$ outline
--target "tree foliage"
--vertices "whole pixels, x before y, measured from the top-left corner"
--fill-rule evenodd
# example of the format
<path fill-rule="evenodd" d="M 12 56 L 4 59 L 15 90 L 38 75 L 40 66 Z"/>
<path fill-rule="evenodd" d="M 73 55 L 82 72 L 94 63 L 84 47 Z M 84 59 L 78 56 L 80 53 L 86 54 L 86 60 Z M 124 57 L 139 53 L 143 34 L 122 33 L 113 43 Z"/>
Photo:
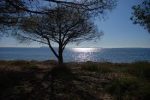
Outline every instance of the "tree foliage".
<path fill-rule="evenodd" d="M 142 26 L 149 31 L 147 32 L 150 32 L 150 0 L 144 0 L 141 4 L 133 6 L 133 11 L 131 19 L 134 23 L 134 24 L 138 24 Z"/>
<path fill-rule="evenodd" d="M 116 0 L 0 0 L 0 37 L 4 36 L 6 32 L 12 34 L 7 30 L 11 30 L 12 31 L 17 25 L 21 18 L 22 17 L 26 16 L 30 16 L 34 14 L 42 15 L 45 14 L 49 14 L 51 9 L 52 11 L 53 9 L 53 8 L 57 7 L 58 4 L 62 6 L 64 6 L 70 8 L 77 9 L 83 12 L 87 12 L 91 17 L 100 15 L 100 18 L 106 12 L 113 9 L 116 5 Z M 45 8 L 49 8 L 49 11 L 45 10 Z"/>
<path fill-rule="evenodd" d="M 25 13 L 23 9 L 24 9 L 26 8 L 23 1 L 19 0 L 0 0 L 0 37 L 4 36 L 5 35 L 7 34 L 5 33 L 9 33 L 7 31 L 12 29 L 12 26 L 15 26 L 17 23 L 20 17 Z"/>
<path fill-rule="evenodd" d="M 10 25 L 15 23 L 17 19 L 18 16 L 16 16 L 24 12 L 23 9 L 27 8 L 24 6 L 24 2 L 23 2 L 20 0 L 1 0 L 0 3 L 0 26 L 1 24 L 6 25 Z M 22 7 L 22 10 L 20 7 L 20 9 L 16 6 Z"/>
<path fill-rule="evenodd" d="M 50 13 L 46 11 L 42 8 L 47 8 L 52 9 L 58 5 L 56 4 L 62 5 L 68 7 L 74 8 L 89 12 L 89 13 L 93 13 L 90 15 L 97 14 L 101 14 L 105 12 L 105 10 L 110 10 L 114 8 L 116 3 L 115 0 L 1 0 L 0 3 L 0 24 L 3 25 L 9 25 L 15 22 L 16 22 L 16 18 L 18 14 L 26 15 L 27 13 L 30 14 L 45 14 Z"/>
<path fill-rule="evenodd" d="M 92 21 L 91 22 L 90 18 L 87 13 L 84 13 L 78 10 L 74 9 L 69 9 L 65 7 L 60 7 L 53 9 L 49 14 L 40 16 L 34 16 L 27 18 L 23 19 L 21 27 L 21 29 L 25 32 L 19 35 L 24 38 L 29 39 L 43 43 L 48 44 L 50 49 L 52 50 L 54 54 L 58 59 L 61 64 L 63 62 L 63 58 L 62 54 L 65 47 L 68 43 L 72 43 L 76 42 L 87 41 L 99 38 L 102 34 L 100 34 L 96 28 L 96 27 Z M 57 45 L 58 43 L 58 52 L 54 50 L 52 44 L 54 41 Z"/>

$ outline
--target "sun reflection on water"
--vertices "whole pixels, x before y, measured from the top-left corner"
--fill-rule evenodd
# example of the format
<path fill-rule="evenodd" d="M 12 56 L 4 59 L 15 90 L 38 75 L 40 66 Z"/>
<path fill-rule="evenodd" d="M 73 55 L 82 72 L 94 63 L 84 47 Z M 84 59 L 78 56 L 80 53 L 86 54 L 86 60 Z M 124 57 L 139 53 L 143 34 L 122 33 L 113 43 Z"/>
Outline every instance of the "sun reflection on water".
<path fill-rule="evenodd" d="M 73 48 L 72 50 L 75 52 L 97 52 L 99 50 L 96 48 Z"/>
<path fill-rule="evenodd" d="M 93 61 L 94 59 L 93 55 L 94 57 L 93 53 L 100 51 L 100 49 L 96 48 L 71 48 L 73 49 L 71 50 L 75 52 L 76 56 L 72 57 L 76 60 L 75 61 L 79 62 L 88 61 Z"/>

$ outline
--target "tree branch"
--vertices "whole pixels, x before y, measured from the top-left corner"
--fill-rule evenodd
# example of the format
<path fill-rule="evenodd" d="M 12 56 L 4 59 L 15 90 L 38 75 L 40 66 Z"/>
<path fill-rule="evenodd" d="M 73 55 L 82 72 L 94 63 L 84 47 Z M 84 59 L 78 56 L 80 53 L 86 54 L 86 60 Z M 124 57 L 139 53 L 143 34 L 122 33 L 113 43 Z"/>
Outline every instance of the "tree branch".
<path fill-rule="evenodd" d="M 48 38 L 46 38 L 48 42 L 49 47 L 57 58 L 60 57 L 58 55 L 51 45 L 51 44 Z"/>
<path fill-rule="evenodd" d="M 34 41 L 45 44 L 49 44 L 48 43 L 38 40 L 28 37 L 22 36 L 20 37 L 24 38 Z"/>

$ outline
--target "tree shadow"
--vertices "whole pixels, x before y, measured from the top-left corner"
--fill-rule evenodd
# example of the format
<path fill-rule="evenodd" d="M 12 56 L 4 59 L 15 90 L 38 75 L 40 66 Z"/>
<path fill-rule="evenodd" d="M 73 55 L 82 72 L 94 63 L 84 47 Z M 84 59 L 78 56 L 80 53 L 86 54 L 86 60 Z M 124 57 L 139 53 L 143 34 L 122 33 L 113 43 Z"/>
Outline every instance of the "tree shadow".
<path fill-rule="evenodd" d="M 58 65 L 53 68 L 46 76 L 47 78 L 45 79 L 50 79 L 50 83 L 49 88 L 51 91 L 50 95 L 52 100 L 101 100 L 99 99 L 95 96 L 90 93 L 91 92 L 84 89 L 85 88 L 78 87 L 75 81 L 79 81 L 80 77 L 79 79 L 80 76 L 72 72 L 72 70 L 67 66 L 63 64 L 62 65 Z"/>
<path fill-rule="evenodd" d="M 0 100 L 92 100 L 100 100 L 95 95 L 91 94 L 91 92 L 81 86 L 85 84 L 84 83 L 79 86 L 80 85 L 75 82 L 79 80 L 80 76 L 72 72 L 72 71 L 68 66 L 64 65 L 56 65 L 51 69 L 47 69 L 44 71 L 41 70 L 43 69 L 39 69 L 37 68 L 19 71 L 12 71 L 0 70 Z"/>

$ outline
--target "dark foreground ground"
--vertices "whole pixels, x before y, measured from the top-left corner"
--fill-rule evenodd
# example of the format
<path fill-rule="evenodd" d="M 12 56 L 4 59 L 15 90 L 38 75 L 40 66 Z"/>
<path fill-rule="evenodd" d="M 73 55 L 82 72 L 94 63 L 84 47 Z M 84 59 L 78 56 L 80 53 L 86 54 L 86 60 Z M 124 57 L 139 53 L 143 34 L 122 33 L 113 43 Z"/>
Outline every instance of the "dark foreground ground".
<path fill-rule="evenodd" d="M 124 64 L 102 63 L 87 62 L 85 63 L 68 63 L 64 65 L 59 65 L 54 61 L 46 61 L 42 62 L 32 61 L 0 61 L 0 100 L 150 100 L 150 63 L 146 62 L 138 62 L 130 64 Z"/>

